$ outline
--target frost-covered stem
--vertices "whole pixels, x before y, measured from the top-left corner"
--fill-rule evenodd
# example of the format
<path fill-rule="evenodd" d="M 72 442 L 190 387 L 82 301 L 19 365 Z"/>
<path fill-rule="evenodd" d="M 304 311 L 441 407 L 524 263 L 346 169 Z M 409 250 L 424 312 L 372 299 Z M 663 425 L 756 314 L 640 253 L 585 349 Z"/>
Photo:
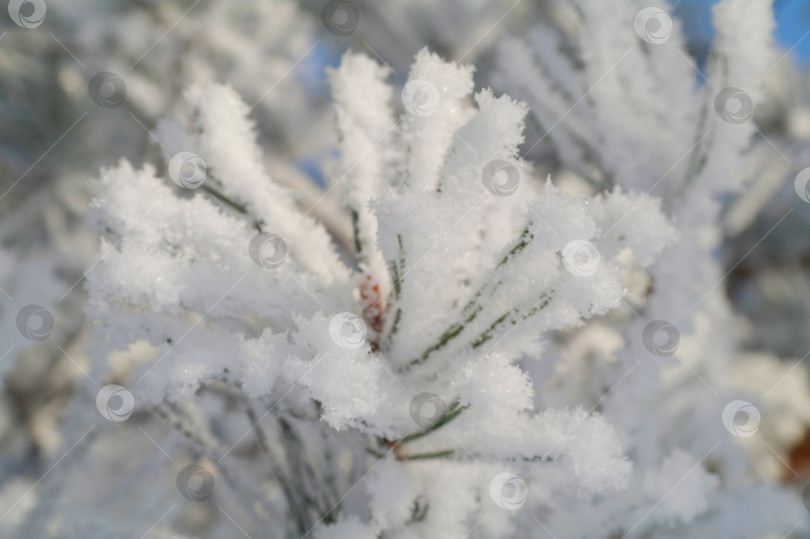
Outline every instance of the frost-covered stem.
<path fill-rule="evenodd" d="M 502 283 L 501 279 L 495 280 L 492 274 L 515 259 L 534 238 L 527 226 L 513 245 L 506 253 L 490 274 L 488 278 L 471 297 L 467 304 L 462 308 L 460 314 L 463 320 L 448 327 L 442 334 L 437 343 L 430 347 L 418 358 L 411 361 L 405 368 L 406 370 L 423 363 L 434 353 L 442 349 L 460 334 L 468 324 L 477 318 L 479 314 L 483 311 L 484 307 L 477 302 L 483 297 L 491 297 Z M 474 348 L 491 338 L 491 331 L 503 322 L 511 312 L 517 312 L 517 307 L 495 320 L 489 329 L 470 342 Z"/>
<path fill-rule="evenodd" d="M 200 449 L 205 456 L 215 465 L 233 493 L 239 498 L 242 506 L 246 507 L 255 525 L 261 527 L 262 518 L 257 513 L 254 504 L 258 501 L 270 515 L 278 513 L 275 507 L 268 502 L 265 495 L 258 489 L 252 488 L 248 481 L 243 481 L 236 477 L 230 466 L 225 464 L 222 459 L 223 454 L 214 438 L 198 434 L 202 429 L 202 425 L 196 425 L 180 408 L 180 404 L 168 402 L 164 405 L 158 405 L 154 407 L 155 413 Z"/>
<path fill-rule="evenodd" d="M 423 437 L 439 429 L 454 419 L 465 409 L 469 407 L 469 405 L 460 406 L 458 401 L 455 401 L 450 407 L 449 411 L 434 424 L 431 427 L 420 432 L 408 435 L 401 439 L 397 444 L 404 444 Z"/>
<path fill-rule="evenodd" d="M 318 496 L 321 485 L 315 472 L 301 456 L 305 449 L 301 439 L 297 434 L 289 421 L 280 417 L 278 421 L 281 431 L 281 441 L 285 448 L 286 459 L 291 471 L 290 475 L 296 477 L 299 482 L 290 493 L 293 499 L 291 504 L 300 533 L 306 533 L 314 524 L 314 520 L 311 510 L 315 512 L 322 517 L 322 521 L 328 523 L 335 520 L 329 508 L 333 506 L 324 493 L 322 499 L 317 500 L 312 496 Z"/>
<path fill-rule="evenodd" d="M 227 204 L 234 209 L 243 215 L 247 215 L 247 210 L 244 205 L 238 203 L 232 200 L 223 194 L 218 190 L 214 188 L 207 184 L 202 185 L 203 190 L 222 202 Z"/>
<path fill-rule="evenodd" d="M 389 331 L 387 336 L 385 350 L 391 349 L 393 339 L 399 328 L 399 324 L 402 314 L 402 309 L 399 303 L 402 291 L 402 280 L 405 270 L 405 258 L 403 244 L 401 235 L 397 233 L 398 259 L 395 261 L 390 261 L 389 266 L 391 274 L 392 284 L 392 294 L 393 298 L 389 303 L 396 306 L 395 314 Z"/>
<path fill-rule="evenodd" d="M 482 333 L 473 341 L 471 345 L 474 350 L 494 337 L 496 331 L 509 324 L 514 325 L 526 320 L 547 306 L 551 301 L 554 290 L 550 289 L 542 294 L 536 303 L 525 314 L 521 314 L 520 307 L 515 307 L 497 319 Z"/>
<path fill-rule="evenodd" d="M 265 432 L 250 401 L 246 399 L 246 411 L 255 431 L 259 445 L 264 451 L 270 463 L 270 471 L 282 490 L 292 512 L 297 515 L 308 515 L 307 507 L 315 506 L 310 498 L 301 501 L 298 493 L 301 489 L 296 486 L 292 478 L 304 476 L 293 472 L 288 474 L 283 473 L 286 467 L 281 464 L 274 454 L 270 444 L 270 439 Z M 284 451 L 289 456 L 290 454 L 297 455 L 296 451 L 300 451 L 302 447 L 301 443 L 296 444 L 292 441 L 296 449 L 292 453 L 287 443 L 289 436 L 285 435 L 280 438 L 285 447 Z M 234 386 L 241 390 L 241 384 L 230 382 L 227 369 L 221 378 L 224 383 Z M 299 519 L 299 532 L 304 533 L 310 524 L 306 519 Z M 222 457 L 217 457 L 216 463 L 221 464 Z M 233 488 L 234 482 L 231 482 Z"/>
<path fill-rule="evenodd" d="M 454 449 L 448 449 L 434 452 L 424 453 L 413 455 L 409 455 L 400 457 L 400 460 L 408 461 L 413 460 L 424 460 L 442 458 L 451 456 L 455 451 Z"/>
<path fill-rule="evenodd" d="M 320 493 L 323 484 L 311 463 L 302 458 L 304 452 L 301 450 L 307 447 L 302 437 L 298 435 L 291 422 L 280 417 L 279 424 L 281 425 L 284 438 L 289 441 L 289 450 L 293 452 L 293 458 L 296 462 L 296 468 L 301 472 L 301 476 L 307 480 L 311 489 L 310 494 L 306 495 L 307 501 L 319 512 L 324 513 L 332 504 L 326 493 Z M 315 496 L 321 497 L 320 502 L 314 499 Z M 324 517 L 328 521 L 332 521 L 333 517 Z"/>
<path fill-rule="evenodd" d="M 202 190 L 221 202 L 229 206 L 249 219 L 253 227 L 261 233 L 263 230 L 264 220 L 255 215 L 251 214 L 244 202 L 238 201 L 223 194 L 221 189 L 222 183 L 209 168 L 206 172 L 206 178 L 208 181 L 202 185 Z M 213 187 L 212 184 L 217 187 Z"/>
<path fill-rule="evenodd" d="M 259 445 L 265 452 L 269 452 L 268 440 L 266 435 L 260 425 L 260 419 L 252 405 L 248 402 L 246 405 L 246 412 L 251 425 L 253 426 L 256 432 Z"/>
<path fill-rule="evenodd" d="M 329 438 L 330 433 L 325 430 L 321 430 L 320 433 L 323 450 L 323 456 L 325 463 L 324 478 L 322 488 L 331 490 L 330 491 L 331 498 L 336 500 L 340 498 L 340 494 L 337 488 L 337 481 L 334 455 L 331 449 L 331 441 Z"/>
<path fill-rule="evenodd" d="M 259 423 L 257 416 L 252 406 L 248 403 L 247 408 L 251 423 L 256 431 L 261 446 L 265 451 L 267 460 L 268 458 L 270 471 L 278 483 L 283 493 L 291 512 L 296 516 L 296 520 L 299 532 L 304 533 L 308 529 L 306 520 L 298 516 L 307 514 L 305 503 L 301 502 L 298 493 L 299 489 L 294 485 L 291 479 L 291 474 L 285 474 L 283 471 L 286 467 L 281 464 L 269 442 L 270 440 Z M 285 439 L 283 436 L 281 440 L 283 444 Z"/>

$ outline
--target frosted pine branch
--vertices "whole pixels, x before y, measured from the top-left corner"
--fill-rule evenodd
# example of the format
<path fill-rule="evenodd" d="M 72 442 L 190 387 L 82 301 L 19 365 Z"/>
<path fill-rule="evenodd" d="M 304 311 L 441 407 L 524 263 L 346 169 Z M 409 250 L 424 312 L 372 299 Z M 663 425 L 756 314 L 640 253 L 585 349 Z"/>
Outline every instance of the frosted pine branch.
<path fill-rule="evenodd" d="M 644 268 L 677 236 L 655 203 L 633 193 L 609 193 L 590 199 L 568 195 L 534 177 L 518 154 L 526 106 L 485 89 L 472 96 L 472 69 L 448 64 L 424 50 L 417 56 L 403 94 L 405 112 L 394 118 L 394 90 L 385 82 L 386 71 L 370 59 L 349 53 L 331 76 L 341 144 L 334 180 L 345 183 L 347 210 L 354 216 L 356 259 L 346 266 L 320 225 L 296 209 L 290 195 L 265 174 L 245 106 L 229 87 L 192 87 L 185 94 L 189 112 L 178 122 L 162 122 L 159 130 L 171 179 L 158 178 L 151 166 L 138 171 L 126 162 L 102 174 L 102 191 L 94 203 L 93 221 L 106 238 L 96 271 L 89 278 L 88 314 L 96 321 L 99 358 L 145 339 L 152 346 L 151 360 L 130 364 L 129 387 L 142 406 L 193 400 L 217 379 L 256 404 L 242 404 L 259 424 L 269 413 L 276 428 L 256 425 L 264 450 L 291 458 L 299 449 L 277 442 L 319 430 L 360 454 L 377 455 L 361 465 L 375 476 L 379 457 L 417 481 L 427 460 L 466 470 L 477 460 L 507 469 L 552 468 L 572 481 L 566 489 L 583 494 L 619 489 L 627 484 L 630 467 L 609 425 L 600 416 L 580 410 L 533 410 L 533 385 L 517 363 L 524 355 L 538 353 L 538 338 L 550 330 L 575 326 L 618 305 L 623 294 L 621 252 L 630 250 Z M 329 491 L 329 476 L 344 474 L 309 450 L 310 486 L 284 489 L 286 471 L 276 470 L 272 479 L 286 492 L 279 501 L 298 516 L 289 523 L 305 534 L 317 521 L 345 513 Z M 394 529 L 408 525 L 371 504 L 369 526 Z M 420 498 L 436 505 L 435 495 L 425 484 L 408 500 L 406 488 L 397 497 L 406 508 Z M 621 209 L 643 203 L 633 228 L 618 225 Z M 478 496 L 470 483 L 462 521 L 475 516 Z M 438 508 L 423 515 L 425 526 L 440 516 Z M 480 469 L 470 479 L 483 480 Z"/>
<path fill-rule="evenodd" d="M 6 340 L 37 361 L 0 364 L 5 398 L 23 412 L 0 431 L 11 456 L 0 458 L 0 479 L 0 533 L 29 537 L 368 537 L 758 537 L 802 530 L 798 494 L 777 483 L 800 477 L 801 450 L 810 447 L 807 372 L 800 359 L 783 363 L 747 340 L 754 333 L 731 304 L 735 268 L 788 216 L 759 219 L 769 230 L 741 258 L 728 246 L 768 203 L 739 197 L 758 174 L 784 175 L 789 167 L 772 165 L 783 144 L 764 138 L 780 128 L 760 123 L 769 88 L 761 83 L 780 61 L 771 44 L 773 17 L 767 0 L 721 0 L 713 8 L 716 37 L 705 61 L 693 57 L 684 29 L 667 2 L 625 3 L 574 0 L 441 6 L 396 2 L 384 10 L 341 0 L 318 3 L 145 2 L 117 8 L 86 0 L 69 12 L 58 0 L 48 0 L 50 33 L 38 34 L 56 50 L 54 88 L 73 105 L 96 104 L 78 141 L 108 164 L 76 199 L 94 192 L 86 220 L 100 240 L 98 254 L 66 293 L 64 261 L 34 257 L 18 247 L 19 236 L 39 234 L 39 221 L 16 212 L 1 220 L 0 285 L 8 296 L 0 315 Z M 52 237 L 71 220 L 41 211 Z M 82 294 L 87 326 L 63 299 Z M 49 401 L 46 387 L 59 379 L 60 401 Z M 20 45 L 15 30 L 2 42 Z"/>

